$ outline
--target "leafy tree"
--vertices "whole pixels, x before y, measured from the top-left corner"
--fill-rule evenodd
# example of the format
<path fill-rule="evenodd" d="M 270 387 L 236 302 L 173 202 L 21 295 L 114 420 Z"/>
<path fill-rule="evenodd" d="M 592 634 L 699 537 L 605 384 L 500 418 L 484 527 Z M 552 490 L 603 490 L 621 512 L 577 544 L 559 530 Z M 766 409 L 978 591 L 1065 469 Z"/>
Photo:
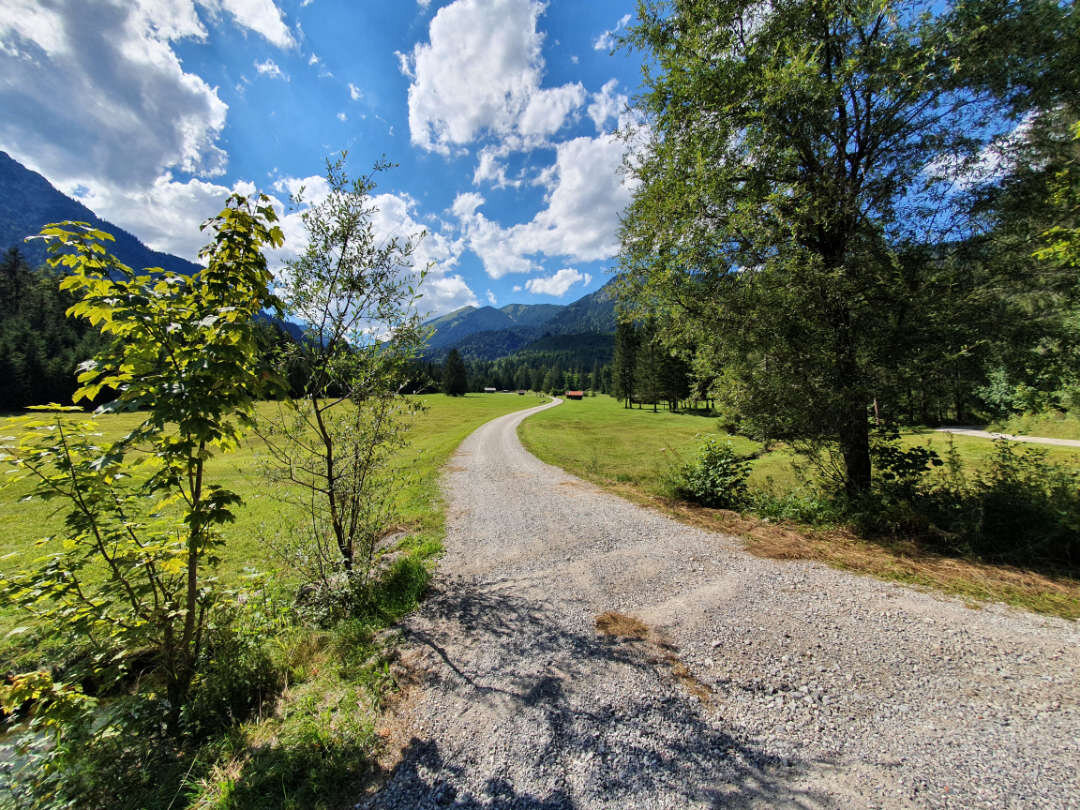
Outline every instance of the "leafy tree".
<path fill-rule="evenodd" d="M 462 396 L 468 391 L 468 382 L 465 364 L 456 349 L 451 349 L 444 364 L 442 383 L 442 393 L 452 396 Z"/>
<path fill-rule="evenodd" d="M 411 384 L 410 372 L 425 338 L 414 305 L 426 269 L 413 273 L 414 237 L 382 239 L 374 230 L 373 173 L 351 181 L 344 170 L 345 155 L 327 165 L 327 196 L 302 212 L 308 242 L 302 254 L 283 268 L 278 292 L 285 310 L 308 324 L 304 340 L 285 343 L 281 368 L 299 364 L 308 375 L 300 395 L 284 399 L 277 414 L 263 430 L 270 456 L 270 479 L 286 483 L 287 498 L 295 500 L 307 516 L 304 527 L 285 549 L 291 562 L 302 567 L 309 580 L 328 586 L 339 573 L 348 579 L 346 594 L 362 595 L 370 573 L 377 541 L 393 518 L 399 477 L 390 466 L 392 452 L 403 445 L 408 416 L 419 404 L 401 394 Z M 302 190 L 293 201 L 303 206 Z M 377 164 L 374 172 L 388 167 Z"/>
<path fill-rule="evenodd" d="M 75 399 L 92 399 L 107 386 L 117 397 L 106 409 L 144 411 L 147 415 L 130 433 L 111 443 L 102 442 L 93 420 L 76 423 L 61 412 L 13 419 L 20 436 L 4 449 L 15 479 L 33 482 L 32 497 L 61 502 L 68 508 L 62 540 L 37 567 L 8 574 L 0 582 L 5 597 L 39 617 L 41 628 L 90 653 L 83 660 L 87 675 L 99 681 L 120 676 L 135 653 L 149 651 L 168 698 L 167 723 L 176 732 L 195 675 L 218 591 L 207 573 L 215 565 L 221 525 L 232 520 L 239 496 L 209 479 L 206 462 L 218 451 L 234 448 L 254 421 L 254 402 L 263 389 L 252 324 L 258 312 L 274 304 L 263 249 L 284 241 L 268 199 L 232 196 L 221 213 L 208 222 L 215 238 L 200 254 L 208 266 L 193 278 L 155 270 L 140 274 L 121 264 L 101 244 L 112 237 L 81 222 L 50 225 L 41 230 L 55 256 L 51 263 L 69 269 L 60 286 L 78 298 L 68 313 L 97 327 L 109 343 L 82 367 Z"/>
<path fill-rule="evenodd" d="M 1001 93 L 1014 90 L 1012 61 L 998 57 L 1000 71 L 991 75 L 971 68 L 1000 46 L 1017 56 L 996 34 L 994 16 L 975 2 L 948 8 L 929 2 L 901 3 L 890 0 L 784 0 L 764 6 L 752 0 L 681 0 L 644 3 L 630 41 L 649 52 L 643 110 L 654 134 L 636 169 L 641 182 L 623 228 L 624 297 L 644 312 L 655 313 L 668 336 L 697 347 L 701 367 L 725 371 L 728 394 L 756 432 L 767 437 L 835 442 L 842 456 L 848 493 L 866 491 L 872 479 L 867 411 L 880 384 L 894 371 L 896 358 L 891 342 L 907 304 L 897 256 L 906 245 L 936 244 L 963 234 L 967 222 L 954 181 L 978 165 L 985 144 L 1012 131 L 1022 106 L 999 103 Z M 1027 10 L 1047 4 L 1021 3 L 1019 26 L 1040 24 Z"/>

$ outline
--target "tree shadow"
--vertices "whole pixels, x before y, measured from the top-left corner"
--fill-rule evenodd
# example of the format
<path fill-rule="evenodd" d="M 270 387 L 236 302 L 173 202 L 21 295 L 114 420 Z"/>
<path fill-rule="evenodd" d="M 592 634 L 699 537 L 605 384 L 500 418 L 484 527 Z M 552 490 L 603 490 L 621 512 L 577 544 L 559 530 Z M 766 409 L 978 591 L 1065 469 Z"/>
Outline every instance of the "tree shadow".
<path fill-rule="evenodd" d="M 670 660 L 645 643 L 599 635 L 590 627 L 573 629 L 571 619 L 543 600 L 531 600 L 508 592 L 508 583 L 473 585 L 459 582 L 444 585 L 403 628 L 411 647 L 429 651 L 432 665 L 427 688 L 445 695 L 453 710 L 496 712 L 498 733 L 470 741 L 413 738 L 383 789 L 361 807 L 544 808 L 671 806 L 744 807 L 761 805 L 806 808 L 832 804 L 826 797 L 791 784 L 815 763 L 776 758 L 726 726 L 719 711 L 681 691 L 671 673 Z"/>

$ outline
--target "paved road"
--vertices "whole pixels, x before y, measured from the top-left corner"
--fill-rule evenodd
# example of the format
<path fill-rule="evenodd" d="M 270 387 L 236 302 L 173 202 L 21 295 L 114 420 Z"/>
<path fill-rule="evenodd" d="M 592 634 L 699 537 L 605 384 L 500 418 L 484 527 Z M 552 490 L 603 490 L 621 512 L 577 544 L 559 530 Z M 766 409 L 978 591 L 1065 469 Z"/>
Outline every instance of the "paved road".
<path fill-rule="evenodd" d="M 989 432 L 976 428 L 957 426 L 938 428 L 934 431 L 948 433 L 992 439 L 1004 438 L 1011 441 L 1069 447 L 1080 447 L 1080 440 L 1063 439 Z"/>
<path fill-rule="evenodd" d="M 521 808 L 908 807 L 1080 807 L 1080 628 L 1072 623 L 990 605 L 974 611 L 959 601 L 803 562 L 782 563 L 746 555 L 734 539 L 689 527 L 612 496 L 525 453 L 515 435 L 528 411 L 495 419 L 468 437 L 448 466 L 444 483 L 449 505 L 447 547 L 431 598 L 405 623 L 405 661 L 425 677 L 403 700 L 385 734 L 402 753 L 383 790 L 359 805 L 375 808 Z"/>

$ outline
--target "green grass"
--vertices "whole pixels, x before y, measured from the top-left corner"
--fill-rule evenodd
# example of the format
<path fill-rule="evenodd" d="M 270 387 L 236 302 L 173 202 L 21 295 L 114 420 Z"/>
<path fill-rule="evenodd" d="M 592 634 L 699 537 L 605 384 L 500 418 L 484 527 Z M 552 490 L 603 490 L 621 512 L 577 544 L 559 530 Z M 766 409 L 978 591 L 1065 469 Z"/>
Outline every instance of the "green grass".
<path fill-rule="evenodd" d="M 655 414 L 649 409 L 627 409 L 618 401 L 606 395 L 571 401 L 531 417 L 519 427 L 519 436 L 527 448 L 543 459 L 594 481 L 630 484 L 652 494 L 662 494 L 661 480 L 668 470 L 693 458 L 704 435 L 727 437 L 738 453 L 761 452 L 762 444 L 743 437 L 730 435 L 719 429 L 718 419 L 696 414 L 673 414 L 662 410 Z M 918 445 L 930 447 L 944 457 L 952 441 L 965 465 L 971 471 L 981 468 L 993 453 L 993 442 L 987 439 L 938 433 L 930 430 L 902 432 L 901 443 L 905 448 Z M 780 446 L 754 460 L 750 480 L 751 485 L 763 485 L 770 480 L 778 489 L 793 488 L 809 471 L 800 469 L 800 458 L 788 448 Z M 1055 463 L 1080 467 L 1080 449 L 1046 446 L 1048 458 Z"/>
<path fill-rule="evenodd" d="M 742 437 L 725 435 L 716 419 L 696 414 L 653 413 L 650 409 L 627 409 L 610 397 L 600 396 L 566 403 L 528 418 L 518 430 L 525 446 L 538 457 L 631 499 L 663 509 L 681 520 L 745 536 L 750 552 L 780 559 L 812 559 L 887 579 L 934 587 L 968 597 L 1003 601 L 1034 610 L 1072 618 L 1080 617 L 1080 583 L 1068 577 L 941 556 L 922 550 L 916 542 L 867 540 L 843 526 L 816 528 L 789 524 L 784 526 L 748 515 L 699 508 L 670 499 L 665 480 L 676 467 L 693 458 L 704 435 L 727 436 L 739 453 L 762 452 L 762 445 Z M 803 482 L 812 481 L 812 471 L 789 448 L 778 446 L 754 460 L 750 478 L 751 487 L 766 487 L 778 494 L 792 491 Z M 984 438 L 948 435 L 928 430 L 906 430 L 901 435 L 902 446 L 928 446 L 944 457 L 953 446 L 968 473 L 984 468 L 994 450 L 993 441 Z M 1080 450 L 1048 446 L 1042 448 L 1050 461 L 1063 466 L 1080 466 Z"/>
<path fill-rule="evenodd" d="M 409 444 L 399 455 L 402 465 L 408 465 L 412 474 L 410 484 L 400 493 L 401 522 L 411 530 L 407 542 L 412 548 L 434 552 L 440 550 L 444 517 L 438 485 L 438 471 L 463 438 L 484 422 L 503 414 L 538 404 L 537 398 L 502 394 L 480 395 L 452 398 L 439 394 L 420 397 L 427 408 L 416 417 Z M 281 527 L 289 525 L 301 517 L 274 492 L 269 491 L 260 470 L 264 449 L 257 437 L 251 437 L 242 449 L 215 457 L 207 467 L 208 480 L 236 491 L 245 500 L 235 522 L 225 527 L 219 574 L 227 581 L 249 568 L 265 570 L 277 564 L 264 540 Z M 43 552 L 33 541 L 62 531 L 63 513 L 57 511 L 57 502 L 22 501 L 30 486 L 25 483 L 0 488 L 0 570 L 10 570 L 27 564 Z M 98 423 L 106 439 L 119 437 L 140 422 L 140 414 L 100 416 Z M 0 661 L 4 644 L 2 638 L 23 617 L 15 608 L 0 605 Z M 275 404 L 262 403 L 259 413 L 268 414 Z"/>

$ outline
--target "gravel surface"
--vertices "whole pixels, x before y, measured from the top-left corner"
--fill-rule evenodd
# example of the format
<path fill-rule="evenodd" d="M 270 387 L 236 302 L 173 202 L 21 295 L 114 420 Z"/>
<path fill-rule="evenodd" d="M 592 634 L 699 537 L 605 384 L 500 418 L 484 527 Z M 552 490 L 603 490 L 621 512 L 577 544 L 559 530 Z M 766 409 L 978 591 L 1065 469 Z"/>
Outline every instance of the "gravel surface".
<path fill-rule="evenodd" d="M 962 427 L 941 427 L 934 430 L 938 432 L 992 439 L 1004 438 L 1011 441 L 1069 447 L 1080 447 L 1080 440 L 1039 437 L 990 432 L 976 428 Z"/>
<path fill-rule="evenodd" d="M 383 790 L 357 805 L 372 808 L 475 808 L 896 807 L 1080 807 L 1080 628 L 1072 623 L 993 605 L 974 610 L 960 601 L 803 562 L 776 562 L 747 555 L 735 539 L 693 528 L 610 495 L 527 454 L 516 438 L 516 427 L 532 410 L 497 418 L 469 436 L 450 463 L 443 481 L 449 504 L 447 547 L 431 598 L 405 623 L 405 661 L 424 678 L 404 699 L 385 733 L 402 752 Z M 643 639 L 598 633 L 596 616 L 612 611 L 637 618 L 651 629 Z"/>

